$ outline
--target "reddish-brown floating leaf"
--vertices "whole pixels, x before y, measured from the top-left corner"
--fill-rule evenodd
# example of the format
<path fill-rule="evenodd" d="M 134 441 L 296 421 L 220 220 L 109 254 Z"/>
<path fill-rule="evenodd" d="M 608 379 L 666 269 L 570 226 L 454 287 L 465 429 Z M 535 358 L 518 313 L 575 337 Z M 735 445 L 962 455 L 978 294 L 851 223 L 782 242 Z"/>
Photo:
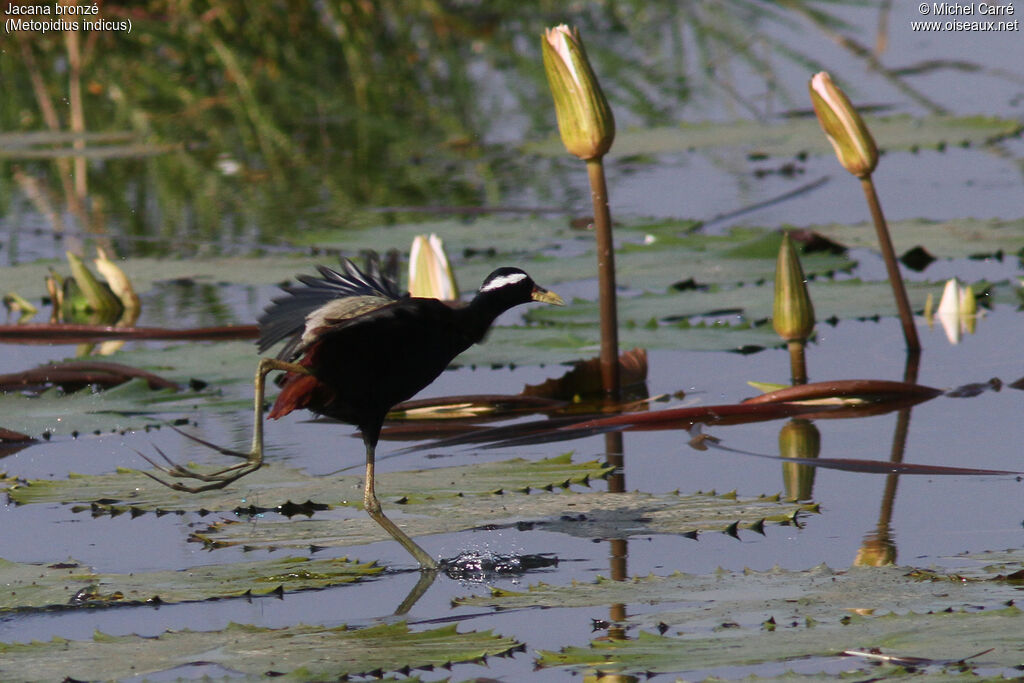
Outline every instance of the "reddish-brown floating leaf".
<path fill-rule="evenodd" d="M 55 364 L 47 364 L 25 371 L 0 375 L 0 391 L 14 391 L 59 386 L 67 391 L 75 391 L 86 386 L 97 385 L 107 388 L 121 384 L 133 378 L 145 379 L 150 389 L 168 388 L 178 390 L 178 384 L 150 372 L 118 363 L 99 361 L 70 361 L 65 363 Z"/>
<path fill-rule="evenodd" d="M 744 404 L 756 404 L 818 400 L 832 398 L 861 398 L 868 401 L 883 401 L 907 397 L 930 398 L 943 394 L 942 390 L 920 385 L 896 381 L 880 380 L 834 380 L 836 381 L 819 382 L 793 386 L 766 393 L 762 395 L 745 399 Z"/>
<path fill-rule="evenodd" d="M 574 425 L 568 429 L 614 428 L 636 430 L 647 430 L 688 428 L 695 423 L 729 425 L 773 420 L 807 413 L 840 410 L 844 406 L 808 406 L 795 403 L 749 404 L 740 403 L 708 406 L 694 406 L 641 413 L 634 413 L 596 418 Z"/>
<path fill-rule="evenodd" d="M 255 339 L 258 335 L 258 325 L 221 326 L 186 329 L 177 329 L 153 327 L 117 327 L 110 325 L 69 324 L 59 323 L 29 323 L 16 325 L 0 325 L 0 339 L 6 343 L 49 344 L 58 343 L 67 344 L 112 339 L 212 340 Z"/>
<path fill-rule="evenodd" d="M 600 358 L 593 358 L 573 363 L 572 369 L 560 377 L 549 379 L 540 384 L 526 386 L 523 390 L 522 395 L 571 400 L 577 396 L 584 396 L 603 393 L 600 370 Z M 646 349 L 635 348 L 619 356 L 620 379 L 623 392 L 629 394 L 631 388 L 643 386 L 647 379 L 648 367 Z"/>
<path fill-rule="evenodd" d="M 797 404 L 774 404 L 754 405 L 732 404 L 727 405 L 691 407 L 606 416 L 568 416 L 482 429 L 432 443 L 431 447 L 462 445 L 470 443 L 484 443 L 490 448 L 554 442 L 582 438 L 593 435 L 617 431 L 633 430 L 687 429 L 696 423 L 723 425 L 764 421 L 811 413 L 817 414 L 829 410 L 844 410 L 845 406 L 812 406 Z"/>
<path fill-rule="evenodd" d="M 34 441 L 36 440 L 32 437 L 22 433 L 0 427 L 0 443 L 25 443 Z"/>

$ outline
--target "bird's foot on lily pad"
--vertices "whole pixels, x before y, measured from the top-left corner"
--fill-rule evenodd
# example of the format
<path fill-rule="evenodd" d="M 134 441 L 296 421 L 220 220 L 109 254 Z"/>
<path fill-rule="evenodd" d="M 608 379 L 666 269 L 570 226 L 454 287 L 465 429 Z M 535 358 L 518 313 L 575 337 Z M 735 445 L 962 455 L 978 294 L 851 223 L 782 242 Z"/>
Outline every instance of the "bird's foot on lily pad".
<path fill-rule="evenodd" d="M 193 493 L 223 488 L 262 467 L 262 454 L 259 449 L 248 453 L 222 447 L 192 435 L 172 426 L 175 431 L 192 440 L 225 455 L 244 458 L 245 462 L 212 472 L 202 472 L 181 465 L 175 462 L 156 446 L 153 447 L 165 464 L 159 462 L 141 452 L 136 451 L 140 456 L 158 470 L 168 477 L 192 480 L 199 483 L 191 485 L 175 481 L 170 481 L 148 471 L 140 471 L 145 475 L 165 486 L 175 490 Z"/>

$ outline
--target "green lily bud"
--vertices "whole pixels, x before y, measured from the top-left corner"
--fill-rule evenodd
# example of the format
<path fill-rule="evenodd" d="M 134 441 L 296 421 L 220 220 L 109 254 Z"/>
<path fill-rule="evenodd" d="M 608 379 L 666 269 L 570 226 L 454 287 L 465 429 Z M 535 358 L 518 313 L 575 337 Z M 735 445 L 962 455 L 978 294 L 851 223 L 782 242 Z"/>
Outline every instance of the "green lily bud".
<path fill-rule="evenodd" d="M 96 314 L 104 322 L 117 320 L 123 310 L 123 306 L 121 302 L 114 294 L 109 286 L 98 280 L 79 257 L 71 252 L 65 252 L 73 278 L 86 302 L 83 308 Z M 65 304 L 67 304 L 67 289 L 65 295 Z"/>
<path fill-rule="evenodd" d="M 3 302 L 8 311 L 19 313 L 19 317 L 18 322 L 24 322 L 32 318 L 38 311 L 37 307 L 16 292 L 11 291 L 3 297 Z"/>
<path fill-rule="evenodd" d="M 414 238 L 411 249 L 409 267 L 409 290 L 412 295 L 418 297 L 429 297 L 445 300 L 455 300 L 459 298 L 459 293 L 455 278 L 441 239 L 435 234 L 427 235 L 419 235 Z"/>
<path fill-rule="evenodd" d="M 97 247 L 97 257 L 94 261 L 96 269 L 104 278 L 110 289 L 120 302 L 126 311 L 138 311 L 140 307 L 140 299 L 134 289 L 130 280 L 120 267 L 115 263 L 101 247 Z"/>
<path fill-rule="evenodd" d="M 828 73 L 823 71 L 813 76 L 809 85 L 811 100 L 818 119 L 841 164 L 852 174 L 861 179 L 870 175 L 877 165 L 878 153 L 874 140 L 868 128 L 843 91 L 834 85 Z"/>
<path fill-rule="evenodd" d="M 554 101 L 560 134 L 568 151 L 584 161 L 603 157 L 609 150 L 614 139 L 615 127 L 613 114 L 589 62 L 578 30 L 563 24 L 546 30 L 542 38 L 542 53 L 545 70 Z"/>
<path fill-rule="evenodd" d="M 793 245 L 788 232 L 784 232 L 777 261 L 775 282 L 773 312 L 773 325 L 776 332 L 787 342 L 807 340 L 813 330 L 815 323 L 815 316 L 813 306 L 807 290 L 805 278 L 796 250 Z"/>

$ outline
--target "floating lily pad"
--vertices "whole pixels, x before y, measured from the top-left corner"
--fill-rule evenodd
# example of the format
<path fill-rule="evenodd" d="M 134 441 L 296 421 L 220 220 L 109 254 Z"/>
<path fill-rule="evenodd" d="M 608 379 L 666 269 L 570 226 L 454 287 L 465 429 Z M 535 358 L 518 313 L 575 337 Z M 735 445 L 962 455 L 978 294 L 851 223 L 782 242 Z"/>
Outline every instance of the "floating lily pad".
<path fill-rule="evenodd" d="M 116 473 L 103 475 L 71 475 L 63 480 L 30 480 L 7 491 L 10 501 L 20 504 L 45 502 L 88 505 L 97 513 L 157 511 L 233 511 L 252 512 L 285 508 L 311 501 L 318 505 L 361 507 L 363 492 L 363 477 L 336 475 L 311 476 L 297 470 L 270 463 L 227 488 L 195 494 L 175 491 L 152 480 L 136 470 L 120 469 Z M 425 470 L 388 473 L 377 477 L 377 493 L 384 503 L 397 499 L 408 503 L 463 496 L 497 494 L 501 492 L 559 487 L 581 484 L 607 476 L 614 469 L 597 461 L 573 463 L 570 454 L 534 461 L 520 459 Z M 250 509 L 254 501 L 259 501 L 259 510 Z"/>
<path fill-rule="evenodd" d="M 1020 664 L 1020 629 L 1024 627 L 1024 614 L 1015 606 L 981 612 L 965 609 L 947 613 L 892 613 L 875 617 L 850 617 L 844 622 L 804 624 L 800 623 L 779 629 L 777 618 L 765 628 L 735 628 L 730 621 L 725 625 L 721 636 L 705 637 L 667 636 L 641 630 L 634 639 L 593 641 L 589 648 L 569 647 L 556 652 L 540 651 L 537 662 L 538 667 L 565 667 L 578 672 L 610 674 L 676 672 L 750 666 L 774 664 L 786 669 L 792 660 L 814 658 L 831 659 L 841 650 L 868 649 L 942 661 L 981 654 L 968 664 L 958 665 L 950 672 L 958 675 L 976 668 L 989 672 L 995 670 L 1010 675 Z M 850 660 L 846 667 L 850 670 L 871 670 L 875 676 L 883 674 L 865 660 Z M 810 668 L 810 662 L 804 662 L 802 669 Z"/>
<path fill-rule="evenodd" d="M 966 569 L 962 575 L 903 567 L 867 567 L 836 571 L 823 566 L 808 571 L 720 572 L 710 575 L 646 576 L 617 582 L 605 579 L 563 586 L 537 584 L 524 591 L 492 590 L 491 595 L 456 599 L 458 605 L 507 609 L 611 606 L 617 604 L 672 604 L 670 611 L 648 611 L 628 618 L 626 624 L 644 628 L 635 639 L 594 641 L 588 648 L 569 647 L 557 652 L 541 652 L 538 661 L 541 666 L 564 666 L 583 672 L 669 672 L 775 663 L 781 666 L 795 658 L 830 657 L 843 649 L 877 647 L 900 653 L 945 660 L 997 648 L 979 659 L 978 666 L 1008 668 L 1019 665 L 1022 652 L 1019 635 L 1024 619 L 1020 610 L 1005 605 L 1020 595 L 1018 587 L 989 568 Z M 1017 551 L 999 558 L 999 571 L 1021 567 L 1024 555 Z M 852 662 L 851 667 L 863 667 L 863 662 Z"/>
<path fill-rule="evenodd" d="M 1024 251 L 1024 219 L 1008 220 L 985 220 L 965 218 L 946 221 L 910 220 L 897 221 L 890 224 L 890 233 L 896 252 L 903 253 L 918 245 L 937 258 L 952 258 L 1000 254 L 1021 255 Z M 844 225 L 833 224 L 811 227 L 815 232 L 849 247 L 863 247 L 877 249 L 878 245 L 874 226 L 867 224 Z"/>
<path fill-rule="evenodd" d="M 817 512 L 815 505 L 781 502 L 778 496 L 753 498 L 699 493 L 693 495 L 564 491 L 557 494 L 536 494 L 512 493 L 486 498 L 443 498 L 390 509 L 415 514 L 401 518 L 405 530 L 413 536 L 464 531 L 483 527 L 514 527 L 521 530 L 537 530 L 562 533 L 583 538 L 624 538 L 655 534 L 675 534 L 693 536 L 703 532 L 724 532 L 736 534 L 742 529 L 760 533 L 765 525 L 793 523 L 798 516 Z M 288 521 L 262 520 L 257 524 L 228 521 L 215 523 L 193 536 L 211 546 L 243 545 L 248 548 L 271 547 L 332 547 L 365 544 L 389 539 L 386 533 L 370 519 L 362 516 L 355 519 L 324 519 Z"/>
<path fill-rule="evenodd" d="M 247 595 L 256 596 L 322 588 L 359 581 L 379 574 L 384 569 L 371 563 L 352 562 L 345 558 L 321 559 L 287 557 L 263 561 L 201 566 L 178 571 L 136 572 L 129 574 L 98 573 L 72 560 L 46 565 L 13 563 L 0 558 L 0 583 L 5 587 L 0 599 L 0 612 L 81 607 L 94 607 L 140 603 L 162 604 L 227 598 Z"/>
<path fill-rule="evenodd" d="M 676 321 L 700 316 L 727 321 L 762 321 L 772 317 L 773 285 L 666 294 L 649 294 L 619 299 L 619 320 L 622 325 L 644 325 L 656 321 Z M 889 282 L 865 282 L 858 279 L 845 280 L 808 282 L 808 289 L 818 319 L 857 319 L 896 315 L 896 308 Z M 596 302 L 576 300 L 566 306 L 531 309 L 527 314 L 528 320 L 549 325 L 596 326 L 599 322 L 599 310 Z M 922 310 L 929 294 L 936 298 L 941 296 L 945 282 L 906 282 L 907 296 L 913 309 Z M 1003 282 L 996 285 L 974 283 L 974 291 L 990 290 L 986 299 L 987 304 L 1014 303 L 1016 295 L 1013 283 Z M 678 344 L 690 349 L 685 338 L 687 332 L 680 332 Z M 579 327 L 570 327 L 576 333 Z"/>
<path fill-rule="evenodd" d="M 458 632 L 456 625 L 413 631 L 403 622 L 358 629 L 299 625 L 278 629 L 232 624 L 221 631 L 167 631 L 157 637 L 117 636 L 97 633 L 91 641 L 77 641 L 57 637 L 45 642 L 0 644 L 0 678 L 7 680 L 112 680 L 138 677 L 196 663 L 212 663 L 254 677 L 293 681 L 334 680 L 349 677 L 445 666 L 460 662 L 483 661 L 488 657 L 505 655 L 523 646 L 515 640 L 484 631 Z"/>

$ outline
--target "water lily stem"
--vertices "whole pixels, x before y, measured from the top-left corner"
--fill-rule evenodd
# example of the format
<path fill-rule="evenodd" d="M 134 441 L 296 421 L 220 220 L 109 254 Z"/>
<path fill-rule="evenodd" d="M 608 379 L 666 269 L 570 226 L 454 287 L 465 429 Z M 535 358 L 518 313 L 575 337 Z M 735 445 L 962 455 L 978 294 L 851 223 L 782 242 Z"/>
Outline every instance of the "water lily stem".
<path fill-rule="evenodd" d="M 603 161 L 600 157 L 586 161 L 592 196 L 598 265 L 601 340 L 600 364 L 603 389 L 609 398 L 616 401 L 620 400 L 620 384 L 618 355 L 617 312 L 614 252 L 608 194 L 603 165 Z"/>
<path fill-rule="evenodd" d="M 805 358 L 805 342 L 801 340 L 793 340 L 788 342 L 788 348 L 790 356 L 791 370 L 791 381 L 793 385 L 807 384 L 807 376 Z"/>
<path fill-rule="evenodd" d="M 921 349 L 913 319 L 913 315 L 899 268 L 889 232 L 871 176 L 867 175 L 861 178 L 861 182 L 874 222 L 879 243 L 885 263 L 889 280 L 892 287 L 906 342 L 907 350 L 913 352 Z"/>

